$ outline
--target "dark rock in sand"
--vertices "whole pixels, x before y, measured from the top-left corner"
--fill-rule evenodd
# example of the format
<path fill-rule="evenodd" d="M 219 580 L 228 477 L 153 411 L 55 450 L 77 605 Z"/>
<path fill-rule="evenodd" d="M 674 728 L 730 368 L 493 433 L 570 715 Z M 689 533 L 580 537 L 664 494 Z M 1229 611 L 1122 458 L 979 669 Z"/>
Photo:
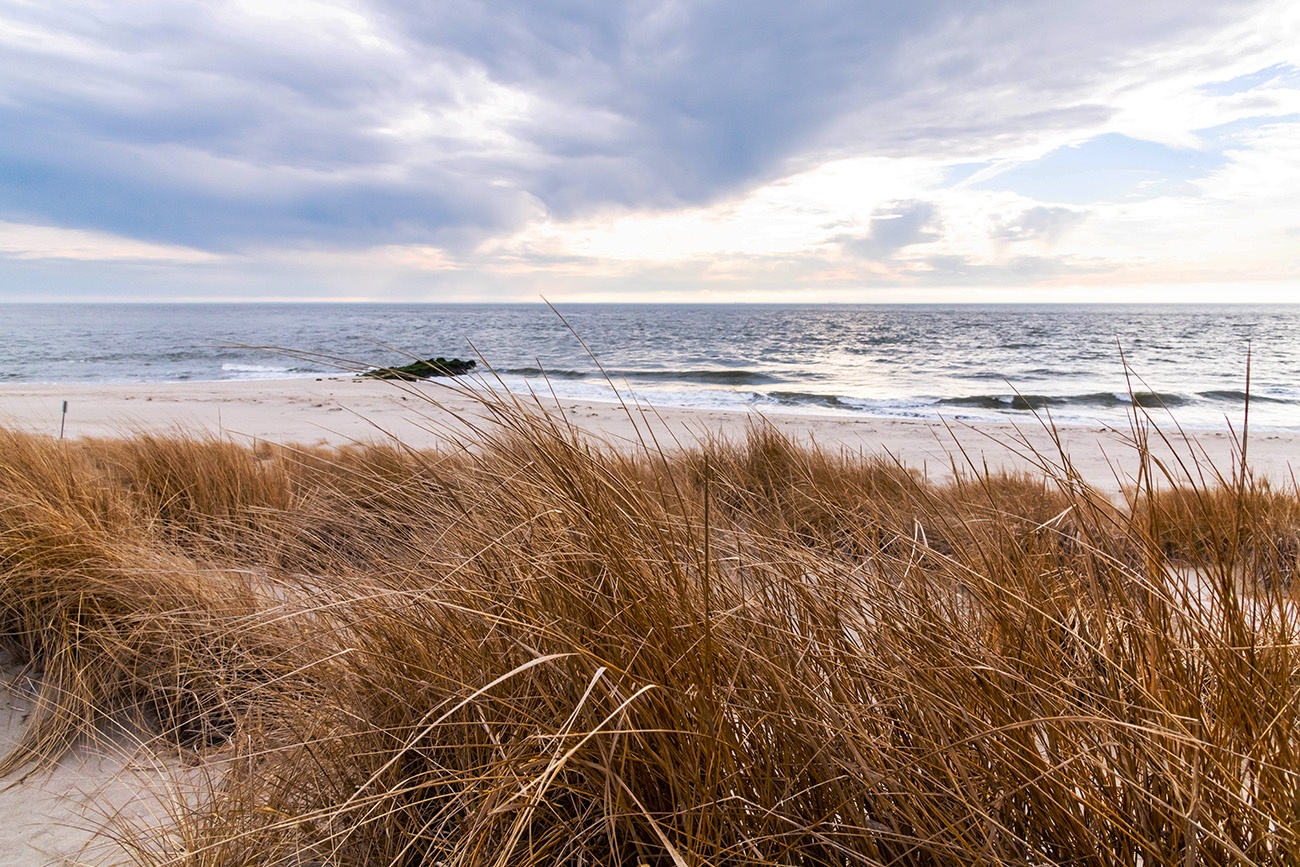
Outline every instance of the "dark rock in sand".
<path fill-rule="evenodd" d="M 439 357 L 434 359 L 420 360 L 403 366 L 382 368 L 366 372 L 359 375 L 366 378 L 406 380 L 410 381 L 427 379 L 436 377 L 459 376 L 471 372 L 476 366 L 476 361 L 456 358 L 448 359 Z"/>

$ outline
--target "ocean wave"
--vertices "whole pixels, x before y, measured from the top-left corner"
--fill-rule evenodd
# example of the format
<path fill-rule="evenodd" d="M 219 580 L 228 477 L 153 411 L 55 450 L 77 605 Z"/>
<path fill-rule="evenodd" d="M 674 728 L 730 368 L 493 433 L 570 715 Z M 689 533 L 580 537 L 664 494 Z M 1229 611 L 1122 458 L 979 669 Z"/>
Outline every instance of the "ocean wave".
<path fill-rule="evenodd" d="M 578 380 L 590 378 L 593 374 L 583 371 L 560 369 L 543 369 L 536 367 L 517 367 L 497 370 L 496 372 L 503 375 L 519 376 L 529 378 L 543 377 L 558 380 Z"/>
<path fill-rule="evenodd" d="M 779 377 L 750 370 L 712 369 L 680 370 L 662 369 L 612 369 L 607 371 L 611 379 L 638 382 L 681 382 L 702 385 L 727 386 L 750 386 L 771 384 L 781 382 Z M 576 380 L 602 378 L 599 371 L 586 372 L 574 370 L 545 370 L 535 367 L 501 369 L 498 373 L 528 377 L 545 377 L 558 380 L 563 379 Z"/>
<path fill-rule="evenodd" d="M 828 394 L 782 391 L 773 391 L 761 396 L 782 406 L 793 407 L 818 407 L 851 410 L 860 408 L 837 395 Z"/>
<path fill-rule="evenodd" d="M 319 376 L 326 371 L 316 367 L 273 365 L 235 362 L 224 362 L 221 366 L 222 375 L 219 379 L 247 380 L 291 379 L 310 376 Z M 181 375 L 192 377 L 192 373 L 186 372 Z"/>
<path fill-rule="evenodd" d="M 660 381 L 669 382 L 678 381 L 709 385 L 720 385 L 739 386 L 773 384 L 781 381 L 778 377 L 753 371 L 722 369 L 704 369 L 683 371 L 667 370 L 634 370 L 612 371 L 611 375 L 635 381 Z"/>
<path fill-rule="evenodd" d="M 1283 398 L 1270 397 L 1238 390 L 1225 389 L 1223 390 L 1213 390 L 1198 392 L 1199 396 L 1207 399 L 1224 401 L 1236 403 L 1244 403 L 1248 396 L 1251 403 L 1264 403 L 1287 404 L 1296 403 L 1296 401 Z"/>
<path fill-rule="evenodd" d="M 1136 392 L 1131 395 L 1111 392 L 1095 392 L 1086 394 L 1066 395 L 1016 394 L 986 394 L 941 398 L 938 405 L 993 410 L 1035 410 L 1056 407 L 1084 407 L 1110 409 L 1126 406 L 1136 406 L 1146 408 L 1170 408 L 1184 405 L 1189 401 L 1185 397 L 1175 394 L 1148 392 Z"/>
<path fill-rule="evenodd" d="M 285 373 L 292 372 L 296 369 L 290 367 L 224 362 L 221 366 L 222 370 L 228 372 L 257 373 Z"/>

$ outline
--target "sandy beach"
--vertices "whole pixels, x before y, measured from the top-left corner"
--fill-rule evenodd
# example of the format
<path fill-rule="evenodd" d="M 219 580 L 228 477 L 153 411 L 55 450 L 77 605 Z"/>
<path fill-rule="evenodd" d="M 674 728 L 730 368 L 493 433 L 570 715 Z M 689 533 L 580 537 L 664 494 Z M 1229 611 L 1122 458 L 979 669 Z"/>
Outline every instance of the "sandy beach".
<path fill-rule="evenodd" d="M 0 753 L 0 867 L 1027 867 L 1300 867 L 1300 1 L 1064 3 L 492 3 L 488 2 L 102 3 L 0 1 Z"/>
<path fill-rule="evenodd" d="M 437 383 L 400 384 L 343 376 L 314 379 L 172 383 L 38 385 L 0 386 L 0 425 L 31 432 L 59 435 L 63 400 L 68 401 L 65 437 L 125 437 L 137 432 L 207 433 L 236 441 L 334 445 L 395 439 L 415 449 L 445 445 L 454 438 L 473 434 L 461 420 L 483 421 L 482 408 L 459 389 Z M 952 463 L 1018 470 L 1036 469 L 1024 455 L 1026 442 L 1042 454 L 1055 455 L 1057 450 L 1041 421 L 1028 413 L 1018 424 L 914 421 L 881 418 L 773 413 L 762 417 L 786 435 L 836 450 L 889 455 L 938 479 L 949 474 Z M 669 449 L 711 436 L 738 438 L 757 417 L 747 413 L 662 407 L 626 407 L 611 403 L 543 398 L 543 404 L 600 440 L 616 447 L 637 443 L 638 429 Z M 1074 467 L 1091 484 L 1115 494 L 1138 470 L 1128 431 L 1100 424 L 1063 426 L 1056 431 Z M 1271 430 L 1252 432 L 1247 451 L 1253 471 L 1283 485 L 1292 483 L 1292 468 L 1300 458 L 1300 432 Z M 1237 450 L 1226 420 L 1221 430 L 1188 431 L 1195 447 L 1188 449 L 1173 424 L 1152 415 L 1185 461 L 1191 453 L 1202 454 L 1227 475 Z"/>
<path fill-rule="evenodd" d="M 129 436 L 140 432 L 205 434 L 237 441 L 335 445 L 396 439 L 414 448 L 445 446 L 458 438 L 474 436 L 471 424 L 490 429 L 481 406 L 462 390 L 437 383 L 403 384 L 324 377 L 316 379 L 150 384 L 11 385 L 0 388 L 0 426 L 57 437 L 63 421 L 65 438 Z M 81 863 L 97 819 L 121 809 L 149 810 L 164 776 L 122 755 L 87 749 L 68 757 L 52 774 L 36 774 L 24 783 L 6 779 L 0 803 L 0 865 Z M 1051 456 L 1057 453 L 1050 436 L 1031 415 L 1021 425 L 986 425 L 781 414 L 766 417 L 767 422 L 796 439 L 867 454 L 885 453 L 938 479 L 947 476 L 953 463 L 1032 471 L 1025 444 Z M 639 407 L 631 410 L 613 403 L 565 401 L 548 405 L 593 437 L 618 448 L 648 436 L 669 450 L 713 436 L 741 438 L 754 417 L 739 413 Z M 1099 488 L 1115 494 L 1137 469 L 1127 430 L 1075 426 L 1058 430 L 1062 445 L 1083 477 Z M 1255 470 L 1279 483 L 1290 482 L 1292 467 L 1300 457 L 1300 433 L 1262 432 L 1251 437 L 1248 456 Z M 0 720 L 0 750 L 18 736 L 30 706 L 30 690 L 17 667 L 7 666 L 0 686 L 5 698 Z M 1194 445 L 1226 473 L 1234 461 L 1233 438 L 1225 430 L 1198 432 Z M 60 417 L 64 400 L 68 402 L 66 421 Z"/>

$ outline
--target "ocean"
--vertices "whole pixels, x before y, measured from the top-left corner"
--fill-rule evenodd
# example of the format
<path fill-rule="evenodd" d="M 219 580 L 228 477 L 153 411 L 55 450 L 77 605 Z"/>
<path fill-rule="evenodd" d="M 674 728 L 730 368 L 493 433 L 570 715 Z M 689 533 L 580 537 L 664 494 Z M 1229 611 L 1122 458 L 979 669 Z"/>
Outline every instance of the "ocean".
<path fill-rule="evenodd" d="M 313 377 L 437 356 L 480 359 L 508 389 L 552 391 L 563 397 L 612 398 L 613 389 L 653 405 L 964 421 L 1028 419 L 1037 411 L 1064 423 L 1119 425 L 1136 406 L 1196 430 L 1241 423 L 1247 390 L 1247 357 L 1250 352 L 1250 426 L 1300 430 L 1300 306 L 884 305 L 558 305 L 559 315 L 544 305 L 336 304 L 0 304 L 0 383 L 149 382 Z"/>

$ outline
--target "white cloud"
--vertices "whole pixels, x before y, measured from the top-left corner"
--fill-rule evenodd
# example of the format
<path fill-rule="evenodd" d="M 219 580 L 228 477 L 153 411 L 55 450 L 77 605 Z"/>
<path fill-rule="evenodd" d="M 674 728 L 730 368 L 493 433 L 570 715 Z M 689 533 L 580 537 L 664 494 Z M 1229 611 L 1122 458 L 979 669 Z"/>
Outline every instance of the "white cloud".
<path fill-rule="evenodd" d="M 540 222 L 508 238 L 487 242 L 480 251 L 489 256 L 500 256 L 642 263 L 736 256 L 784 256 L 814 252 L 834 243 L 834 237 L 867 225 L 876 206 L 938 179 L 942 168 L 929 163 L 865 158 L 836 161 L 761 187 L 740 198 L 705 207 L 643 213 L 634 212 L 566 222 L 550 221 Z"/>
<path fill-rule="evenodd" d="M 179 246 L 148 243 L 107 233 L 0 222 L 0 257 L 22 260 L 67 260 L 117 262 L 187 264 L 206 264 L 220 261 L 220 257 L 204 251 Z"/>

